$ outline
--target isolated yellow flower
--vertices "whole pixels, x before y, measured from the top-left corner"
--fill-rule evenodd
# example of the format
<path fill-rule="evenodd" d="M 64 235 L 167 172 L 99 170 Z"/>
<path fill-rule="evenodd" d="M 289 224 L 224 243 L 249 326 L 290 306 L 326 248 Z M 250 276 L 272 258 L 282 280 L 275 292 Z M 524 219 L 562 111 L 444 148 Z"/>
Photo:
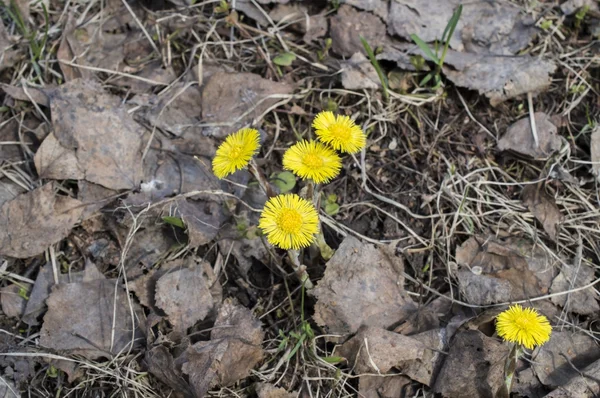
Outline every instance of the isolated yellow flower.
<path fill-rule="evenodd" d="M 261 215 L 259 222 L 259 227 L 266 235 L 269 242 L 274 245 L 286 250 L 293 249 L 297 249 L 309 246 L 319 229 L 319 223 L 318 214 L 312 203 L 302 198 L 295 194 L 287 194 L 274 197 L 267 201 Z"/>
<path fill-rule="evenodd" d="M 507 341 L 519 344 L 528 349 L 533 349 L 535 346 L 542 345 L 549 340 L 552 328 L 548 320 L 545 316 L 539 314 L 535 308 L 524 308 L 517 304 L 512 306 L 497 316 L 496 327 L 498 335 Z"/>
<path fill-rule="evenodd" d="M 356 125 L 354 121 L 347 116 L 335 115 L 331 112 L 327 111 L 322 111 L 315 118 L 312 125 L 315 130 L 316 134 L 321 141 L 342 152 L 351 153 L 358 153 L 366 144 L 366 136 L 360 127 Z"/>
<path fill-rule="evenodd" d="M 341 160 L 339 156 L 335 151 L 321 143 L 313 140 L 309 141 L 304 140 L 293 145 L 284 153 L 283 160 L 283 165 L 284 169 L 289 170 L 303 179 L 312 179 L 316 184 L 328 182 L 339 174 L 341 167 Z"/>
<path fill-rule="evenodd" d="M 251 159 L 257 152 L 260 145 L 260 136 L 257 130 L 248 128 L 244 128 L 234 133 L 229 135 L 217 150 L 212 163 L 213 167 L 213 171 L 216 176 L 221 179 L 247 166 Z"/>

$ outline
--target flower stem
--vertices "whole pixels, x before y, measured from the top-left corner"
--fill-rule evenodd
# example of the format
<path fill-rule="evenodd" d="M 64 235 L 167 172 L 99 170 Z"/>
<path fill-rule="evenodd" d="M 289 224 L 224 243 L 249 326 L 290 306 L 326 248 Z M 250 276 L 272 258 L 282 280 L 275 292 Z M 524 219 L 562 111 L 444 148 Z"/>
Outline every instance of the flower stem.
<path fill-rule="evenodd" d="M 269 181 L 266 178 L 262 171 L 255 162 L 252 158 L 249 163 L 248 168 L 249 172 L 254 176 L 263 190 L 269 199 L 270 198 L 276 196 L 276 193 Z"/>
<path fill-rule="evenodd" d="M 502 396 L 509 397 L 512 389 L 512 385 L 514 380 L 514 374 L 516 369 L 517 363 L 519 356 L 523 351 L 521 345 L 515 343 L 512 348 L 506 360 L 504 369 L 505 381 L 503 388 L 503 392 Z"/>
<path fill-rule="evenodd" d="M 303 285 L 305 289 L 310 290 L 314 288 L 314 286 L 306 270 L 306 266 L 301 263 L 299 257 L 299 250 L 288 250 L 288 256 L 292 267 Z"/>
<path fill-rule="evenodd" d="M 336 252 L 326 243 L 323 232 L 322 225 L 319 218 L 319 230 L 315 237 L 315 242 L 320 251 L 322 257 L 326 261 L 330 259 Z M 307 199 L 312 201 L 318 212 L 320 208 L 321 191 L 320 185 L 310 181 L 308 184 L 307 195 Z"/>

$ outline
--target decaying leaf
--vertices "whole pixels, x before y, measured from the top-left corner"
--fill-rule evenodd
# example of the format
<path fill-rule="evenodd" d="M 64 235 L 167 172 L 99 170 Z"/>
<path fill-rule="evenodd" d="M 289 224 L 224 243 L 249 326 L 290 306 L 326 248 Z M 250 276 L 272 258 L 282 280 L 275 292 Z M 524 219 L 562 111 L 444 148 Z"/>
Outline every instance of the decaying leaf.
<path fill-rule="evenodd" d="M 346 358 L 356 374 L 367 373 L 387 373 L 393 368 L 402 368 L 408 363 L 422 358 L 426 347 L 419 341 L 409 337 L 379 328 L 371 327 L 361 327 L 355 336 L 342 345 L 341 349 L 335 353 Z"/>
<path fill-rule="evenodd" d="M 363 243 L 352 237 L 346 237 L 334 255 L 328 262 L 324 276 L 313 291 L 317 300 L 314 318 L 318 325 L 326 327 L 329 333 L 342 334 L 355 333 L 361 325 L 386 328 L 403 320 L 416 310 L 416 306 L 404 290 L 403 264 L 400 258 L 395 256 L 392 248 L 377 248 L 372 245 Z"/>
<path fill-rule="evenodd" d="M 475 398 L 494 397 L 504 384 L 504 366 L 506 358 L 510 351 L 510 347 L 493 338 L 488 337 L 476 329 L 459 332 L 452 340 L 448 355 L 435 382 L 434 391 L 441 394 L 445 397 L 454 398 L 471 397 Z"/>
<path fill-rule="evenodd" d="M 106 206 L 110 204 L 110 202 L 118 197 L 118 192 L 84 180 L 78 180 L 78 186 L 77 199 L 81 201 L 85 207 L 82 216 L 84 220 L 91 216 Z"/>
<path fill-rule="evenodd" d="M 564 292 L 590 284 L 595 278 L 595 273 L 593 268 L 586 264 L 582 263 L 578 266 L 563 264 L 560 273 L 554 279 L 550 288 L 550 293 Z M 597 301 L 597 295 L 593 287 L 564 295 L 554 296 L 551 298 L 552 302 L 566 309 L 571 312 L 583 315 L 590 315 L 598 313 L 600 307 Z"/>
<path fill-rule="evenodd" d="M 336 53 L 344 57 L 350 57 L 357 52 L 366 53 L 360 40 L 360 36 L 364 37 L 371 47 L 375 48 L 383 44 L 386 39 L 385 32 L 385 27 L 380 18 L 368 12 L 361 12 L 348 5 L 343 5 L 339 7 L 336 15 L 331 18 L 331 29 L 330 33 L 332 40 L 332 50 Z"/>
<path fill-rule="evenodd" d="M 390 375 L 382 376 L 363 375 L 359 377 L 359 393 L 361 398 L 395 398 L 407 396 L 411 396 L 409 387 L 412 382 L 408 377 L 402 375 L 388 376 Z"/>
<path fill-rule="evenodd" d="M 411 379 L 428 386 L 432 386 L 436 378 L 441 365 L 446 358 L 443 352 L 447 351 L 448 337 L 448 333 L 444 327 L 439 329 L 434 329 L 414 335 L 410 336 L 414 341 L 420 343 L 424 348 L 422 356 L 413 361 L 408 361 L 396 367 L 402 374 L 407 375 Z"/>
<path fill-rule="evenodd" d="M 597 124 L 592 131 L 591 135 L 590 150 L 591 161 L 593 162 L 592 167 L 592 171 L 596 178 L 600 180 L 600 124 Z"/>
<path fill-rule="evenodd" d="M 0 179 L 0 207 L 6 202 L 14 199 L 25 192 L 24 188 L 7 179 Z"/>
<path fill-rule="evenodd" d="M 283 96 L 291 93 L 293 87 L 288 84 L 273 82 L 251 73 L 233 73 L 217 72 L 210 77 L 204 87 L 202 94 L 202 115 L 204 123 L 215 125 L 206 129 L 208 134 L 217 137 L 222 138 L 255 120 L 271 107 L 281 100 Z"/>
<path fill-rule="evenodd" d="M 192 268 L 184 268 L 167 273 L 158 279 L 156 283 L 156 306 L 164 310 L 167 315 L 169 320 L 175 329 L 182 332 L 207 316 L 214 306 L 213 298 L 210 292 L 208 284 L 203 275 L 201 267 L 196 267 Z"/>
<path fill-rule="evenodd" d="M 142 130 L 123 106 L 120 105 L 120 99 L 103 91 L 97 84 L 87 81 L 76 80 L 65 84 L 49 93 L 54 131 L 47 139 L 58 141 L 47 145 L 46 150 L 36 155 L 36 165 L 41 176 L 57 179 L 85 179 L 90 182 L 102 185 L 111 189 L 132 189 L 138 186 L 142 176 Z M 72 152 L 67 162 L 64 158 L 67 152 Z"/>
<path fill-rule="evenodd" d="M 269 254 L 267 247 L 260 237 L 255 236 L 250 238 L 241 237 L 239 232 L 232 228 L 227 230 L 224 226 L 222 232 L 223 236 L 234 236 L 233 238 L 225 237 L 218 239 L 219 251 L 225 257 L 232 255 L 237 260 L 239 271 L 246 278 L 252 266 L 254 259 L 266 263 L 268 262 Z"/>
<path fill-rule="evenodd" d="M 20 286 L 15 284 L 11 284 L 0 289 L 0 302 L 2 309 L 2 311 L 7 317 L 20 318 L 24 312 L 27 301 L 26 298 L 30 290 L 30 285 L 24 283 Z"/>
<path fill-rule="evenodd" d="M 179 216 L 185 224 L 189 241 L 188 242 L 189 246 L 193 248 L 206 244 L 212 241 L 218 233 L 222 223 L 225 217 L 223 213 L 223 208 L 219 203 L 212 201 L 199 201 L 180 199 L 177 203 L 176 211 L 174 215 Z"/>
<path fill-rule="evenodd" d="M 181 373 L 175 365 L 173 357 L 167 348 L 163 346 L 156 346 L 146 352 L 144 360 L 148 367 L 148 371 L 151 373 L 164 383 L 176 391 L 181 392 L 187 397 L 191 397 L 194 396 L 192 389 L 183 377 Z"/>
<path fill-rule="evenodd" d="M 596 0 L 568 0 L 560 5 L 561 10 L 566 16 L 571 15 L 577 12 L 583 7 L 588 7 L 589 10 L 593 10 L 597 12 L 600 11 L 600 6 Z"/>
<path fill-rule="evenodd" d="M 21 398 L 20 389 L 16 387 L 14 383 L 4 375 L 3 377 L 0 377 L 0 398 Z"/>
<path fill-rule="evenodd" d="M 275 387 L 274 385 L 267 383 L 258 383 L 256 388 L 256 392 L 259 398 L 297 398 L 298 393 L 294 392 L 289 392 L 282 388 Z"/>
<path fill-rule="evenodd" d="M 66 196 L 59 196 L 55 194 L 55 183 L 49 183 L 41 187 L 6 202 L 0 208 L 0 225 L 6 226 L 0 229 L 0 254 L 18 258 L 27 258 L 40 254 L 51 245 L 58 242 L 68 235 L 70 231 L 80 219 L 83 209 L 81 202 Z"/>
<path fill-rule="evenodd" d="M 290 23 L 294 21 L 300 21 L 292 25 L 291 28 L 304 34 L 303 41 L 308 43 L 324 36 L 327 32 L 328 27 L 327 20 L 324 13 L 310 15 L 308 7 L 306 5 L 299 3 L 295 3 L 291 4 L 278 4 L 270 11 L 269 16 L 272 20 L 282 23 Z"/>
<path fill-rule="evenodd" d="M 531 128 L 530 118 L 528 117 L 521 119 L 510 126 L 507 131 L 498 143 L 499 150 L 510 150 L 537 159 L 543 159 L 547 158 L 555 152 L 559 151 L 562 145 L 561 139 L 557 132 L 557 128 L 552 122 L 550 118 L 547 114 L 537 111 L 534 115 L 538 140 L 538 146 L 536 146 Z"/>
<path fill-rule="evenodd" d="M 347 61 L 342 63 L 343 68 L 342 75 L 342 86 L 347 89 L 353 90 L 358 89 L 375 89 L 381 86 L 380 80 L 375 69 L 369 60 L 361 53 L 356 53 Z"/>
<path fill-rule="evenodd" d="M 48 306 L 48 311 L 44 317 L 43 325 L 40 334 L 40 344 L 48 348 L 64 351 L 70 354 L 83 356 L 89 359 L 106 357 L 123 352 L 134 346 L 139 336 L 135 304 L 128 299 L 126 291 L 117 285 L 115 280 L 96 280 L 91 282 L 60 284 L 54 287 L 46 302 Z"/>
<path fill-rule="evenodd" d="M 249 372 L 263 357 L 263 351 L 261 347 L 264 336 L 260 323 L 249 310 L 228 300 L 222 306 L 211 334 L 211 340 L 198 342 L 189 348 L 184 354 L 187 360 L 182 366 L 183 373 L 187 374 L 197 396 L 202 397 L 211 388 L 218 385 L 223 386 L 228 386 L 247 376 Z"/>
<path fill-rule="evenodd" d="M 340 4 L 347 4 L 364 11 L 368 11 L 373 13 L 378 16 L 383 20 L 387 20 L 388 14 L 388 5 L 389 5 L 387 0 L 340 0 Z"/>
<path fill-rule="evenodd" d="M 410 0 L 395 0 L 391 2 L 388 20 L 388 33 L 410 40 L 410 34 L 417 34 L 424 42 L 431 43 L 441 39 L 445 29 L 454 11 L 459 4 L 463 3 L 463 10 L 455 31 L 450 40 L 450 45 L 453 49 L 475 53 L 484 53 L 500 55 L 512 55 L 528 45 L 535 35 L 534 21 L 523 14 L 521 8 L 507 1 L 499 1 L 489 2 L 483 1 L 466 3 L 459 0 L 433 0 L 428 1 Z"/>
<path fill-rule="evenodd" d="M 512 238 L 503 241 L 494 238 L 472 237 L 456 249 L 456 260 L 459 266 L 457 273 L 460 289 L 469 303 L 483 305 L 527 299 L 548 293 L 558 262 L 538 247 L 534 247 L 530 242 L 522 239 Z"/>
<path fill-rule="evenodd" d="M 597 381 L 600 380 L 600 360 L 598 360 L 580 370 L 580 374 L 572 378 L 568 383 L 564 384 L 557 388 L 549 394 L 544 397 L 548 398 L 570 398 L 574 397 L 583 398 L 588 398 L 597 397 L 600 393 L 600 383 Z"/>
<path fill-rule="evenodd" d="M 545 385 L 552 387 L 556 387 L 561 386 L 567 383 L 572 379 L 580 375 L 580 371 L 600 358 L 600 349 L 593 338 L 585 334 L 566 331 L 553 330 L 549 341 L 538 349 L 534 354 L 532 358 L 532 366 L 540 381 Z"/>
<path fill-rule="evenodd" d="M 548 235 L 553 241 L 557 241 L 558 227 L 559 223 L 562 221 L 563 217 L 553 197 L 548 194 L 545 190 L 543 184 L 529 184 L 523 189 L 522 196 L 523 202 L 534 215 L 538 221 L 542 223 L 544 229 Z"/>
<path fill-rule="evenodd" d="M 0 84 L 0 86 L 5 93 L 9 95 L 13 98 L 17 100 L 24 101 L 31 101 L 39 105 L 47 107 L 49 106 L 49 101 L 48 97 L 44 91 L 40 89 L 33 87 L 22 86 L 20 87 L 15 86 L 6 84 Z"/>
<path fill-rule="evenodd" d="M 12 43 L 9 37 L 3 22 L 0 20 L 0 71 L 9 68 L 13 67 L 20 57 L 19 52 L 13 49 L 14 43 Z"/>

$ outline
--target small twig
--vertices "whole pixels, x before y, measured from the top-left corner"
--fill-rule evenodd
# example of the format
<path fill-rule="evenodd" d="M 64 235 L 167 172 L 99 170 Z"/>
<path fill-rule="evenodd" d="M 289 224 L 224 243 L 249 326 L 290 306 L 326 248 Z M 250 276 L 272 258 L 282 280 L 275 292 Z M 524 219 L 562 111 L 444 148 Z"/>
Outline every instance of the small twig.
<path fill-rule="evenodd" d="M 266 178 L 262 171 L 255 162 L 253 158 L 249 163 L 248 168 L 249 172 L 254 176 L 263 190 L 269 198 L 276 196 L 276 193 L 270 183 Z"/>

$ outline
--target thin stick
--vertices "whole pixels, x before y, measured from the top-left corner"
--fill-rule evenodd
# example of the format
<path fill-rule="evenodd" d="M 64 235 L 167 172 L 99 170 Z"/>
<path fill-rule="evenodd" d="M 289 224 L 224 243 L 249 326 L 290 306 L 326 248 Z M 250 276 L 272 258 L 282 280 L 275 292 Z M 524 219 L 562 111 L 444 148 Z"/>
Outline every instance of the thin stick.
<path fill-rule="evenodd" d="M 539 139 L 538 137 L 536 124 L 534 114 L 533 101 L 532 94 L 531 92 L 527 94 L 529 112 L 530 116 L 530 122 L 535 148 L 539 148 Z"/>

